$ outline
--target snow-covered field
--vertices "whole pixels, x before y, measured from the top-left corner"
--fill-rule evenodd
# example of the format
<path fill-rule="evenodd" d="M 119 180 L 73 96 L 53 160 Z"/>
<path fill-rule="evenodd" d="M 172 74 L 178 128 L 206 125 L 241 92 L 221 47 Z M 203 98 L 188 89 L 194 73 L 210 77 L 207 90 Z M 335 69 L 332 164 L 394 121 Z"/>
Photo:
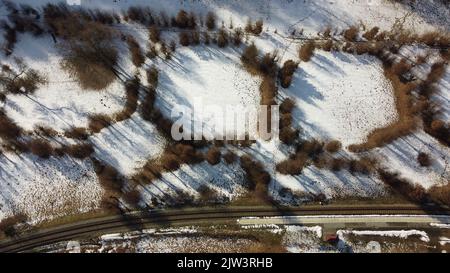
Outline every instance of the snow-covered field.
<path fill-rule="evenodd" d="M 59 132 L 72 127 L 86 127 L 88 123 L 88 116 L 96 114 L 112 114 L 121 110 L 125 101 L 125 89 L 118 79 L 110 85 L 107 89 L 100 91 L 82 89 L 79 85 L 68 73 L 60 68 L 61 57 L 55 44 L 50 36 L 46 36 L 37 38 L 29 34 L 18 35 L 20 36 L 14 50 L 14 56 L 21 58 L 25 64 L 43 74 L 47 79 L 48 83 L 40 88 L 34 94 L 27 96 L 20 95 L 9 95 L 4 107 L 8 115 L 20 126 L 27 130 L 31 130 L 38 125 L 51 126 L 55 130 Z M 12 57 L 2 59 L 2 63 L 13 63 Z"/>
<path fill-rule="evenodd" d="M 170 117 L 175 107 L 186 107 L 193 112 L 193 122 L 203 122 L 204 129 L 213 132 L 214 127 L 219 128 L 226 128 L 223 133 L 233 133 L 237 125 L 234 119 L 225 119 L 224 113 L 228 107 L 239 107 L 248 111 L 255 110 L 259 104 L 259 91 L 260 79 L 252 76 L 243 68 L 239 60 L 241 52 L 233 48 L 223 49 L 207 46 L 198 46 L 190 48 L 179 48 L 171 63 L 157 65 L 160 72 L 157 103 L 165 115 Z M 256 126 L 256 120 L 252 120 L 252 126 Z M 175 113 L 174 120 L 181 114 Z M 221 115 L 216 120 L 217 114 Z"/>
<path fill-rule="evenodd" d="M 283 90 L 286 96 L 295 99 L 297 107 L 294 111 L 294 123 L 304 131 L 307 138 L 336 139 L 342 142 L 343 146 L 364 142 L 368 133 L 375 128 L 383 127 L 397 120 L 397 115 L 391 86 L 384 76 L 380 61 L 373 57 L 365 55 L 357 56 L 340 53 L 327 53 L 319 52 L 307 63 L 303 63 L 295 74 L 292 84 L 287 90 Z"/>
<path fill-rule="evenodd" d="M 403 21 L 403 29 L 419 32 L 450 30 L 450 11 L 436 1 L 416 1 L 414 13 L 409 7 L 383 0 L 328 1 L 273 1 L 269 0 L 239 1 L 119 0 L 81 0 L 82 7 L 108 9 L 120 12 L 131 6 L 146 5 L 157 13 L 163 12 L 172 17 L 182 8 L 204 16 L 209 11 L 216 12 L 218 25 L 244 27 L 248 19 L 264 19 L 264 31 L 259 37 L 250 36 L 245 42 L 254 42 L 262 53 L 278 51 L 280 64 L 289 59 L 298 60 L 297 51 L 300 42 L 286 38 L 294 32 L 311 38 L 330 25 L 337 34 L 352 25 L 363 24 L 366 29 L 376 26 L 386 31 Z M 356 56 L 342 53 L 317 51 L 309 63 L 302 62 L 294 75 L 292 85 L 286 89 L 280 87 L 278 100 L 289 97 L 297 102 L 293 114 L 293 125 L 301 129 L 301 136 L 305 139 L 315 138 L 325 141 L 333 139 L 341 141 L 344 146 L 363 142 L 370 131 L 394 122 L 397 117 L 392 88 L 384 76 L 380 61 L 367 55 Z M 239 59 L 244 46 L 220 49 L 216 45 L 183 47 L 178 45 L 171 61 L 147 59 L 143 68 L 137 69 L 130 63 L 127 49 L 122 44 L 120 66 L 130 75 L 137 73 L 143 78 L 144 69 L 154 64 L 160 72 L 155 105 L 168 117 L 176 106 L 186 106 L 193 109 L 199 98 L 204 105 L 256 107 L 260 100 L 259 87 L 261 79 L 244 70 Z M 60 67 L 61 56 L 50 35 L 38 37 L 19 33 L 13 56 L 22 58 L 28 66 L 37 70 L 47 77 L 48 83 L 29 96 L 8 94 L 6 100 L 0 104 L 10 118 L 26 130 L 32 130 L 38 125 L 48 126 L 60 133 L 72 127 L 87 127 L 89 115 L 100 114 L 111 115 L 122 110 L 125 103 L 125 88 L 118 79 L 104 90 L 98 91 L 81 89 L 78 83 Z M 76 160 L 69 157 L 41 159 L 26 153 L 19 156 L 3 150 L 0 154 L 0 220 L 15 213 L 25 212 L 33 222 L 97 208 L 103 191 L 97 180 L 91 160 Z M 233 148 L 238 155 L 250 154 L 262 163 L 271 176 L 270 194 L 277 200 L 287 202 L 303 200 L 307 195 L 323 193 L 327 198 L 356 196 L 373 198 L 385 194 L 386 186 L 375 176 L 354 175 L 345 170 L 334 172 L 308 165 L 299 176 L 281 175 L 275 171 L 276 164 L 285 159 L 293 149 L 275 141 L 259 141 L 246 149 Z M 143 120 L 137 111 L 127 120 L 117 123 L 88 138 L 95 148 L 95 157 L 113 166 L 126 177 L 132 177 L 149 159 L 158 159 L 167 143 L 152 123 Z M 183 165 L 179 170 L 162 174 L 162 178 L 140 187 L 144 203 L 150 204 L 155 197 L 163 202 L 177 197 L 180 193 L 199 198 L 199 191 L 206 186 L 216 192 L 219 200 L 231 200 L 245 194 L 245 174 L 238 164 L 227 165 L 223 163 L 213 166 L 205 162 L 194 166 Z M 422 131 L 418 131 L 372 152 L 381 160 L 381 164 L 426 188 L 449 181 L 449 149 Z M 449 104 L 450 72 L 448 68 L 434 98 L 442 107 L 440 116 L 444 121 L 449 119 Z M 134 36 L 144 50 L 148 48 L 148 29 L 133 23 L 125 23 L 118 29 Z M 430 153 L 433 165 L 425 168 L 419 166 L 416 159 L 419 152 Z M 46 3 L 66 2 L 54 0 L 18 0 L 17 3 L 25 3 L 39 8 Z M 162 31 L 164 39 L 178 41 L 178 35 Z M 344 158 L 358 157 L 345 149 L 338 154 Z M 209 128 L 215 124 L 209 115 L 201 117 Z M 12 64 L 14 59 L 0 54 L 1 63 Z M 405 48 L 401 54 L 416 53 L 418 48 Z M 288 188 L 295 197 L 284 194 Z M 422 72 L 426 76 L 426 66 Z"/>
<path fill-rule="evenodd" d="M 28 215 L 30 221 L 34 223 L 54 218 L 81 212 L 85 212 L 97 208 L 103 193 L 103 190 L 98 183 L 92 164 L 89 160 L 78 160 L 67 157 L 59 158 L 51 158 L 47 160 L 39 159 L 35 156 L 27 154 L 19 156 L 11 154 L 5 154 L 0 157 L 0 219 L 14 214 L 23 213 Z"/>

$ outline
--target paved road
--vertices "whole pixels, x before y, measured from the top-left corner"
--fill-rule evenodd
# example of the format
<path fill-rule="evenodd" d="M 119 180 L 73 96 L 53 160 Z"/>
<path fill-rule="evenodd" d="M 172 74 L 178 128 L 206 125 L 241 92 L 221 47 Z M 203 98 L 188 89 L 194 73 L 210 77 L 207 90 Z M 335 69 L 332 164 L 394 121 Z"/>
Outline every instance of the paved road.
<path fill-rule="evenodd" d="M 170 226 L 194 224 L 204 224 L 208 225 L 243 223 L 241 218 L 248 217 L 300 216 L 304 218 L 289 218 L 293 219 L 303 219 L 299 224 L 306 224 L 307 216 L 314 216 L 314 223 L 319 223 L 319 220 L 332 222 L 337 221 L 353 221 L 355 217 L 344 220 L 342 215 L 450 215 L 450 211 L 442 209 L 429 209 L 425 211 L 421 208 L 413 205 L 377 205 L 375 206 L 305 206 L 293 208 L 262 207 L 232 207 L 198 208 L 171 210 L 155 210 L 144 214 L 140 212 L 92 219 L 68 224 L 31 233 L 12 239 L 7 240 L 0 243 L 0 252 L 21 252 L 30 251 L 35 248 L 63 241 L 78 239 L 85 239 L 112 232 L 122 232 L 160 226 Z M 433 222 L 439 222 L 443 219 L 434 216 L 430 216 Z M 318 215 L 337 216 L 340 217 L 327 217 L 317 218 Z M 358 219 L 367 222 L 367 218 Z"/>

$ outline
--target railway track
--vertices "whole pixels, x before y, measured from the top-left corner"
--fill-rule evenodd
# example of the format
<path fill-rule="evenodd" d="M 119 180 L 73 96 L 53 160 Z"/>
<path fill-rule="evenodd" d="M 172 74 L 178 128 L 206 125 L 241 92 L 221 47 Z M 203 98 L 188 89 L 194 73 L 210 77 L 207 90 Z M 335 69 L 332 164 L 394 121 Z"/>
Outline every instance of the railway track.
<path fill-rule="evenodd" d="M 211 224 L 236 223 L 237 219 L 244 217 L 287 216 L 328 215 L 450 215 L 450 210 L 439 208 L 424 208 L 412 205 L 378 205 L 376 206 L 307 206 L 292 208 L 262 207 L 229 207 L 207 208 L 197 208 L 173 210 L 155 210 L 147 213 L 137 212 L 121 215 L 109 216 L 87 220 L 59 226 L 25 234 L 18 237 L 6 240 L 0 243 L 0 252 L 23 252 L 30 251 L 36 248 L 68 240 L 93 238 L 92 237 L 110 232 L 123 232 L 142 229 L 152 227 L 163 227 L 187 224 Z"/>

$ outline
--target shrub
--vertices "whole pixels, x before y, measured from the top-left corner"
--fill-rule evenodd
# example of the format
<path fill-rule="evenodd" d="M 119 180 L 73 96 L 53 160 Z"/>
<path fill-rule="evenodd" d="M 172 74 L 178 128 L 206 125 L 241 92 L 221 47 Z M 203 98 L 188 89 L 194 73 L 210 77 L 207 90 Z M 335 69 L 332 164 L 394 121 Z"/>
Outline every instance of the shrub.
<path fill-rule="evenodd" d="M 263 21 L 261 20 L 257 20 L 254 25 L 252 24 L 251 20 L 248 20 L 246 25 L 245 28 L 245 32 L 254 34 L 255 35 L 260 35 L 263 29 Z"/>
<path fill-rule="evenodd" d="M 297 153 L 304 153 L 308 155 L 309 157 L 313 158 L 323 153 L 324 145 L 324 143 L 314 139 L 311 140 L 301 141 L 297 147 Z"/>
<path fill-rule="evenodd" d="M 294 144 L 298 137 L 299 131 L 294 129 L 290 127 L 282 127 L 280 130 L 279 137 L 281 142 L 282 141 L 284 144 L 289 145 Z"/>
<path fill-rule="evenodd" d="M 133 206 L 137 206 L 141 199 L 141 193 L 136 189 L 131 189 L 133 190 L 126 191 L 122 196 L 124 201 L 128 204 Z"/>
<path fill-rule="evenodd" d="M 411 64 L 406 61 L 407 60 L 402 59 L 401 61 L 393 64 L 391 68 L 392 73 L 396 74 L 396 75 L 400 76 L 411 70 L 412 65 Z"/>
<path fill-rule="evenodd" d="M 206 28 L 207 26 L 208 30 L 212 30 L 215 29 L 216 25 L 216 17 L 214 13 L 210 12 L 208 12 L 206 16 Z"/>
<path fill-rule="evenodd" d="M 331 31 L 332 31 L 331 27 L 328 26 L 323 32 L 322 34 L 324 36 L 322 37 L 329 38 L 331 37 Z"/>
<path fill-rule="evenodd" d="M 141 49 L 134 37 L 128 35 L 127 40 L 128 47 L 130 51 L 133 64 L 137 67 L 141 67 L 144 62 L 145 62 L 145 58 Z"/>
<path fill-rule="evenodd" d="M 328 40 L 321 44 L 321 48 L 325 51 L 330 52 L 332 50 L 333 46 L 333 42 L 330 38 L 330 40 Z"/>
<path fill-rule="evenodd" d="M 212 165 L 216 165 L 216 164 L 220 163 L 220 159 L 221 155 L 220 149 L 217 148 L 217 147 L 213 147 L 209 149 L 206 155 L 206 159 L 208 163 Z"/>
<path fill-rule="evenodd" d="M 223 48 L 227 46 L 228 44 L 228 34 L 224 28 L 221 28 L 218 33 L 217 39 L 217 43 L 218 47 Z"/>
<path fill-rule="evenodd" d="M 171 150 L 178 158 L 182 163 L 193 164 L 195 164 L 203 161 L 204 157 L 202 153 L 196 151 L 194 147 L 195 146 L 193 146 L 189 144 L 185 144 L 177 143 Z"/>
<path fill-rule="evenodd" d="M 71 145 L 66 148 L 66 152 L 71 156 L 78 159 L 83 159 L 88 157 L 92 154 L 94 153 L 94 149 L 92 145 L 93 144 L 78 144 L 76 145 Z"/>
<path fill-rule="evenodd" d="M 325 150 L 329 152 L 330 153 L 335 153 L 339 151 L 341 149 L 342 145 L 340 141 L 336 140 L 333 140 L 329 142 L 325 145 Z"/>
<path fill-rule="evenodd" d="M 237 157 L 233 152 L 229 151 L 226 153 L 225 153 L 223 157 L 225 161 L 227 164 L 231 164 L 235 162 L 237 159 Z"/>
<path fill-rule="evenodd" d="M 295 106 L 295 102 L 290 98 L 285 98 L 281 104 L 280 105 L 280 112 L 283 113 L 291 113 L 292 111 Z"/>
<path fill-rule="evenodd" d="M 449 206 L 450 204 L 450 183 L 448 183 L 444 185 L 436 185 L 432 186 L 429 190 L 429 195 L 434 202 L 445 205 Z"/>
<path fill-rule="evenodd" d="M 252 44 L 245 48 L 240 59 L 243 64 L 249 71 L 253 73 L 257 73 L 257 71 L 259 63 L 258 56 L 259 52 L 254 43 L 252 43 Z"/>
<path fill-rule="evenodd" d="M 124 182 L 120 175 L 120 173 L 113 167 L 109 165 L 105 165 L 97 162 L 98 163 L 93 163 L 98 166 L 96 166 L 95 170 L 99 180 L 100 185 L 107 191 L 113 194 L 118 194 L 121 190 Z"/>
<path fill-rule="evenodd" d="M 18 67 L 18 71 L 13 70 L 12 68 L 6 65 L 3 65 L 0 74 L 0 85 L 5 89 L 3 90 L 7 93 L 19 94 L 17 93 L 28 94 L 33 93 L 40 86 L 46 83 L 47 79 L 43 76 L 36 70 L 28 68 L 20 59 L 16 59 L 16 64 Z"/>
<path fill-rule="evenodd" d="M 168 154 L 164 154 L 161 159 L 161 166 L 168 171 L 172 171 L 177 170 L 180 166 L 180 162 L 175 154 L 171 153 L 166 153 Z"/>
<path fill-rule="evenodd" d="M 352 173 L 358 173 L 367 175 L 371 173 L 376 170 L 377 163 L 375 159 L 368 157 L 363 157 L 358 160 L 350 160 L 349 165 L 349 171 Z"/>
<path fill-rule="evenodd" d="M 179 35 L 179 41 L 182 46 L 189 46 L 190 44 L 190 38 L 189 33 L 185 32 L 180 32 Z"/>
<path fill-rule="evenodd" d="M 118 57 L 118 53 L 112 42 L 113 36 L 113 32 L 110 28 L 98 23 L 88 23 L 82 27 L 79 23 L 75 22 L 74 28 L 81 28 L 77 32 L 70 34 L 68 41 L 61 46 L 64 50 L 63 54 L 62 67 L 66 70 L 78 81 L 82 88 L 98 90 L 106 88 L 115 79 L 114 68 L 117 64 Z M 62 24 L 72 24 L 73 22 L 63 20 Z"/>
<path fill-rule="evenodd" d="M 43 135 L 41 136 L 47 137 L 49 138 L 54 137 L 58 135 L 58 132 L 55 130 L 49 127 L 41 125 L 37 125 L 39 126 L 35 126 L 35 130 L 36 134 Z"/>
<path fill-rule="evenodd" d="M 154 65 L 147 69 L 146 71 L 148 84 L 152 86 L 153 88 L 157 88 L 158 85 L 159 73 L 156 67 Z"/>
<path fill-rule="evenodd" d="M 353 42 L 357 41 L 358 36 L 359 32 L 359 29 L 355 26 L 353 26 L 348 29 L 344 31 L 344 38 L 348 41 Z"/>
<path fill-rule="evenodd" d="M 216 190 L 205 185 L 201 185 L 197 190 L 200 196 L 200 200 L 199 201 L 204 204 L 207 203 L 211 203 L 218 202 L 219 198 L 219 195 L 217 191 Z"/>
<path fill-rule="evenodd" d="M 246 172 L 246 176 L 249 183 L 250 189 L 255 189 L 253 190 L 259 189 L 266 192 L 267 190 L 267 186 L 270 182 L 271 178 L 269 173 L 265 170 L 263 166 L 260 162 L 252 160 L 251 156 L 245 155 L 240 157 L 241 166 L 244 170 Z"/>
<path fill-rule="evenodd" d="M 420 166 L 425 167 L 427 167 L 431 165 L 431 163 L 430 158 L 428 154 L 423 152 L 420 152 L 417 157 L 417 161 L 419 162 Z"/>
<path fill-rule="evenodd" d="M 283 65 L 283 67 L 279 70 L 279 74 L 278 74 L 280 81 L 281 86 L 284 88 L 288 88 L 290 85 L 292 81 L 292 77 L 298 66 L 298 63 L 293 61 L 294 60 L 287 60 Z"/>
<path fill-rule="evenodd" d="M 304 154 L 299 154 L 292 158 L 288 159 L 281 162 L 277 164 L 276 169 L 279 173 L 287 175 L 300 175 L 302 172 L 303 168 L 307 166 L 308 162 L 307 156 Z"/>
<path fill-rule="evenodd" d="M 89 134 L 86 129 L 87 128 L 78 127 L 74 127 L 69 130 L 64 132 L 64 136 L 68 138 L 70 138 L 82 140 L 87 140 L 89 136 Z"/>
<path fill-rule="evenodd" d="M 278 68 L 277 63 L 277 53 L 276 51 L 272 53 L 267 53 L 261 58 L 259 66 L 259 70 L 263 75 L 273 77 L 273 78 L 276 76 Z"/>
<path fill-rule="evenodd" d="M 380 169 L 378 172 L 382 181 L 393 188 L 393 189 L 399 193 L 412 201 L 416 202 L 421 203 L 427 202 L 427 196 L 425 190 L 422 186 L 418 185 L 414 185 L 409 181 L 405 179 L 399 178 L 398 173 L 391 173 L 385 170 Z"/>
<path fill-rule="evenodd" d="M 192 42 L 194 45 L 198 45 L 200 42 L 200 35 L 198 31 L 192 31 L 191 36 L 192 34 Z"/>
<path fill-rule="evenodd" d="M 4 218 L 0 221 L 0 232 L 4 233 L 7 236 L 12 237 L 16 235 L 17 233 L 16 228 L 15 230 L 15 225 L 26 222 L 28 218 L 25 214 L 21 213 L 17 214 L 15 214 L 15 215 Z"/>
<path fill-rule="evenodd" d="M 241 28 L 236 28 L 233 33 L 233 43 L 235 46 L 239 46 L 242 42 L 242 39 L 243 33 Z"/>
<path fill-rule="evenodd" d="M 345 166 L 346 165 L 346 161 L 344 159 L 340 158 L 334 158 L 329 162 L 330 166 L 330 169 L 333 171 L 338 171 L 342 170 Z"/>
<path fill-rule="evenodd" d="M 154 17 L 153 16 L 149 8 L 131 6 L 127 11 L 125 18 L 126 22 L 127 20 L 139 23 L 145 25 L 151 25 L 155 23 Z"/>
<path fill-rule="evenodd" d="M 264 77 L 259 88 L 259 89 L 261 96 L 261 105 L 275 105 L 275 97 L 277 93 L 277 90 L 276 81 L 270 77 L 265 76 L 267 77 Z"/>
<path fill-rule="evenodd" d="M 21 128 L 13 121 L 8 117 L 4 111 L 0 109 L 0 137 L 6 139 L 15 139 L 21 136 L 23 132 L 22 128 Z"/>
<path fill-rule="evenodd" d="M 210 43 L 211 38 L 208 32 L 203 32 L 203 40 L 204 44 L 209 45 Z"/>
<path fill-rule="evenodd" d="M 157 57 L 158 56 L 158 52 L 155 46 L 154 45 L 150 45 L 149 48 L 148 52 L 146 53 L 146 57 L 150 58 L 148 59 L 153 59 Z"/>
<path fill-rule="evenodd" d="M 31 140 L 28 145 L 29 145 L 30 150 L 33 154 L 43 158 L 49 158 L 53 153 L 53 148 L 49 142 L 45 140 L 39 139 L 33 139 L 35 140 Z"/>
<path fill-rule="evenodd" d="M 4 52 L 6 56 L 8 56 L 12 54 L 14 49 L 14 47 L 17 41 L 17 33 L 15 29 L 6 24 L 2 27 L 5 31 L 4 38 L 6 42 L 6 44 L 4 48 Z"/>
<path fill-rule="evenodd" d="M 309 41 L 300 47 L 299 52 L 299 57 L 302 61 L 307 62 L 310 60 L 313 55 L 315 47 L 315 45 L 314 41 Z"/>
<path fill-rule="evenodd" d="M 175 22 L 175 26 L 179 27 L 180 28 L 189 28 L 191 29 L 196 27 L 196 22 L 195 17 L 192 13 L 190 14 L 183 10 L 180 10 L 177 15 L 174 22 Z"/>
<path fill-rule="evenodd" d="M 159 28 L 155 26 L 151 26 L 149 29 L 149 36 L 151 42 L 156 43 L 160 41 L 160 32 Z"/>
<path fill-rule="evenodd" d="M 94 115 L 89 117 L 88 126 L 90 130 L 94 133 L 98 133 L 103 129 L 111 125 L 113 123 L 112 122 L 111 118 L 105 115 L 99 114 L 98 115 Z"/>
<path fill-rule="evenodd" d="M 373 27 L 373 28 L 367 31 L 363 34 L 363 36 L 366 40 L 371 41 L 375 38 L 379 31 L 379 27 Z"/>

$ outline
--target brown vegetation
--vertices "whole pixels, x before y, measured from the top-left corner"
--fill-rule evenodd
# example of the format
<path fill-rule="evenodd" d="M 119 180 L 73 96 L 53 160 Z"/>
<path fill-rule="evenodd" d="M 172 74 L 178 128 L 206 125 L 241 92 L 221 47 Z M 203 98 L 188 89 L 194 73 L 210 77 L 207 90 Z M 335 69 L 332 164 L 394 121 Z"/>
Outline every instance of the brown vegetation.
<path fill-rule="evenodd" d="M 253 24 L 249 18 L 245 27 L 245 32 L 254 34 L 255 35 L 260 35 L 263 29 L 263 22 L 262 20 L 258 20 Z"/>
<path fill-rule="evenodd" d="M 216 26 L 216 17 L 214 13 L 210 12 L 208 12 L 206 16 L 206 26 L 208 29 L 209 30 L 214 30 Z"/>
<path fill-rule="evenodd" d="M 209 164 L 214 165 L 218 164 L 220 161 L 221 154 L 220 149 L 216 147 L 213 147 L 209 149 L 206 155 L 206 159 Z"/>
<path fill-rule="evenodd" d="M 419 162 L 420 166 L 425 167 L 427 167 L 431 165 L 431 162 L 430 157 L 427 153 L 421 152 L 420 152 L 417 157 L 417 161 Z"/>
<path fill-rule="evenodd" d="M 50 143 L 48 141 L 41 139 L 36 139 L 32 140 L 28 143 L 30 151 L 35 155 L 36 155 L 42 158 L 48 158 L 53 154 L 53 150 L 54 150 Z"/>
<path fill-rule="evenodd" d="M 295 72 L 298 66 L 298 63 L 293 61 L 294 60 L 287 60 L 279 71 L 278 77 L 279 76 L 281 86 L 284 88 L 288 88 L 291 84 L 294 72 Z"/>
<path fill-rule="evenodd" d="M 154 43 L 156 43 L 160 41 L 160 31 L 158 27 L 156 26 L 151 26 L 149 29 L 149 39 Z"/>
<path fill-rule="evenodd" d="M 300 47 L 299 52 L 299 57 L 302 61 L 307 62 L 310 60 L 313 55 L 315 47 L 315 42 L 313 41 L 308 41 Z"/>
<path fill-rule="evenodd" d="M 91 132 L 96 133 L 98 133 L 103 129 L 111 125 L 112 123 L 112 119 L 108 116 L 100 114 L 98 114 L 89 117 L 88 126 Z"/>
<path fill-rule="evenodd" d="M 143 53 L 139 45 L 133 36 L 128 36 L 127 39 L 128 48 L 129 48 L 131 55 L 132 63 L 137 67 L 141 67 L 144 62 L 145 62 L 145 58 Z"/>
<path fill-rule="evenodd" d="M 330 153 L 334 153 L 338 152 L 341 149 L 342 145 L 340 141 L 337 140 L 333 140 L 329 142 L 325 145 L 325 150 Z"/>

